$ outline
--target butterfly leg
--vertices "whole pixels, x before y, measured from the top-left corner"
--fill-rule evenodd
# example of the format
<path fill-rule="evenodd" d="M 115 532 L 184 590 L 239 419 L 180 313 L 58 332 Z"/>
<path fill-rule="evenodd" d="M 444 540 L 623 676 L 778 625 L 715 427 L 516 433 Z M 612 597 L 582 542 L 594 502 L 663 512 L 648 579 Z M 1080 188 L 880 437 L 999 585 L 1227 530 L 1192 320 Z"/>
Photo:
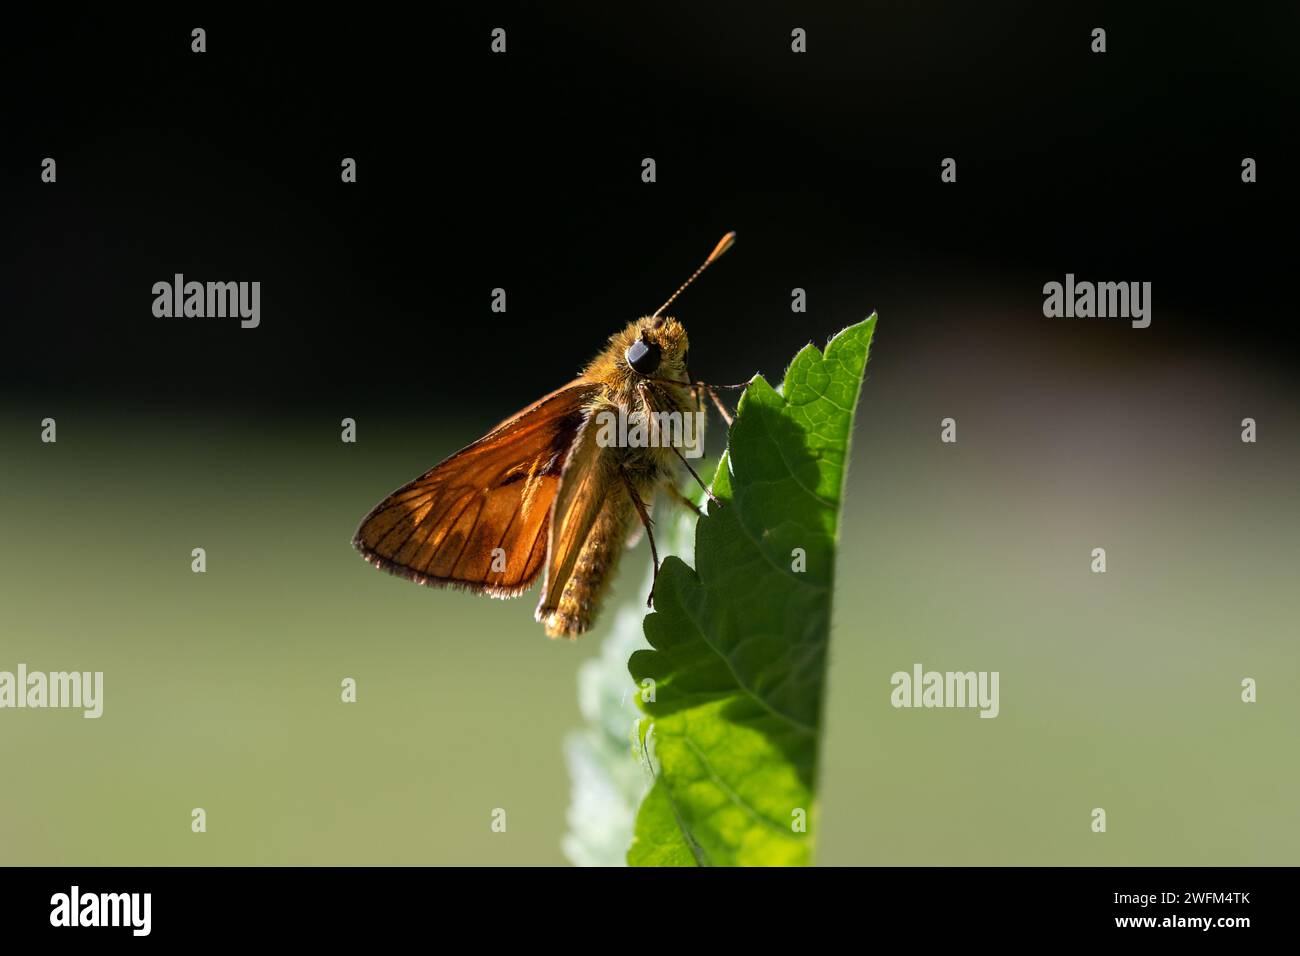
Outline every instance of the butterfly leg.
<path fill-rule="evenodd" d="M 723 507 L 723 502 L 716 498 L 707 484 L 704 482 L 686 459 L 679 449 L 673 447 L 672 449 L 682 463 L 690 473 L 695 480 L 704 491 L 711 503 L 720 508 Z"/>
<path fill-rule="evenodd" d="M 625 470 L 620 469 L 620 474 L 633 505 L 644 527 L 652 554 L 653 570 L 651 591 L 647 599 L 647 607 L 653 608 L 655 588 L 660 565 L 652 528 L 652 522 L 645 504 Z"/>
<path fill-rule="evenodd" d="M 703 390 L 714 404 L 729 428 L 733 423 L 733 417 L 721 400 L 717 393 L 718 389 L 735 389 L 746 388 L 751 382 L 740 383 L 733 385 L 710 385 L 703 382 L 683 381 L 654 377 L 650 377 L 647 381 L 658 383 L 680 385 L 690 388 L 693 398 L 700 404 L 697 394 L 698 390 Z"/>
<path fill-rule="evenodd" d="M 698 384 L 705 391 L 718 410 L 728 428 L 732 426 L 733 422 L 733 418 L 721 400 L 713 387 L 699 383 Z"/>
<path fill-rule="evenodd" d="M 699 517 L 703 517 L 704 513 L 693 501 L 679 490 L 676 486 L 670 482 L 665 485 L 674 500 L 693 511 Z"/>

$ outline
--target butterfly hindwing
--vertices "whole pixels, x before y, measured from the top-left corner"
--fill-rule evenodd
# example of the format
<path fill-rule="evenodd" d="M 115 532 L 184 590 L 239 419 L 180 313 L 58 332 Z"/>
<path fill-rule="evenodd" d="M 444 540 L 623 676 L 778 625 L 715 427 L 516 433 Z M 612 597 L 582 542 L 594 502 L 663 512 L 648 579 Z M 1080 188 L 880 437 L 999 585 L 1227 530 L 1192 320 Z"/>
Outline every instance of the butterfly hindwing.
<path fill-rule="evenodd" d="M 601 450 L 592 432 L 588 431 L 579 437 L 572 452 L 562 484 L 555 498 L 548 535 L 548 552 L 546 584 L 536 613 L 538 620 L 545 622 L 558 608 L 565 587 L 573 575 L 582 551 L 605 502 L 598 489 L 610 487 L 611 477 L 602 472 L 611 465 L 602 459 Z"/>

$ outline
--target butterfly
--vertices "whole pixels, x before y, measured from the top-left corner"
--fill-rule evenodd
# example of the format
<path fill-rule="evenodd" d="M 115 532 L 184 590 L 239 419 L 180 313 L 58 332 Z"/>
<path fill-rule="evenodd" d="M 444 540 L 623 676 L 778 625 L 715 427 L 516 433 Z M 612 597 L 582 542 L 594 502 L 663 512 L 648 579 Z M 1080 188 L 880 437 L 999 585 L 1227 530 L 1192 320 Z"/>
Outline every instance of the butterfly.
<path fill-rule="evenodd" d="M 661 313 L 709 266 L 734 244 L 735 232 L 725 235 L 701 265 L 654 314 L 638 318 L 616 333 L 577 378 L 506 419 L 483 436 L 384 498 L 362 521 L 352 542 L 370 564 L 423 585 L 460 588 L 501 598 L 518 597 L 546 573 L 536 616 L 549 636 L 574 638 L 592 627 L 623 551 L 644 532 L 649 539 L 656 582 L 660 564 L 649 511 L 660 489 L 694 510 L 697 506 L 677 489 L 675 475 L 682 464 L 718 505 L 682 451 L 687 439 L 701 441 L 700 427 L 673 429 L 674 422 L 702 422 L 706 393 L 730 425 L 730 417 L 712 387 L 691 380 L 687 369 L 688 337 L 681 322 Z M 653 606 L 654 583 L 647 604 Z"/>

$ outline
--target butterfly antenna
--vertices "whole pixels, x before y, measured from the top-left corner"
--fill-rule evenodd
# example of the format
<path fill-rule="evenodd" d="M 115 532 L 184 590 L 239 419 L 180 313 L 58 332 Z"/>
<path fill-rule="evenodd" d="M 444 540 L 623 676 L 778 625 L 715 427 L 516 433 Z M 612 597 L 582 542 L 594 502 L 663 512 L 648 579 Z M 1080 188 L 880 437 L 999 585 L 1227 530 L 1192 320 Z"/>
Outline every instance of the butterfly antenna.
<path fill-rule="evenodd" d="M 735 243 L 736 233 L 732 231 L 724 235 L 706 259 L 690 277 L 670 296 L 668 300 L 655 311 L 650 318 L 656 318 L 710 265 L 724 254 Z"/>

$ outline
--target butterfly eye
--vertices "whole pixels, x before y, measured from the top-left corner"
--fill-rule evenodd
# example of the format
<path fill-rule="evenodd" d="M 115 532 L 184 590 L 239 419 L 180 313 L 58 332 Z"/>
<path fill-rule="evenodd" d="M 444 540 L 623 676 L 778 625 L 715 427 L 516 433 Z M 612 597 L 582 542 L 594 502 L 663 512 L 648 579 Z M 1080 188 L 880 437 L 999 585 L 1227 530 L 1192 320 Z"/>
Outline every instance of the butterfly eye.
<path fill-rule="evenodd" d="M 654 373 L 658 369 L 661 359 L 661 348 L 657 343 L 649 342 L 643 338 L 633 343 L 625 352 L 625 359 L 632 368 L 641 375 L 648 376 Z"/>

